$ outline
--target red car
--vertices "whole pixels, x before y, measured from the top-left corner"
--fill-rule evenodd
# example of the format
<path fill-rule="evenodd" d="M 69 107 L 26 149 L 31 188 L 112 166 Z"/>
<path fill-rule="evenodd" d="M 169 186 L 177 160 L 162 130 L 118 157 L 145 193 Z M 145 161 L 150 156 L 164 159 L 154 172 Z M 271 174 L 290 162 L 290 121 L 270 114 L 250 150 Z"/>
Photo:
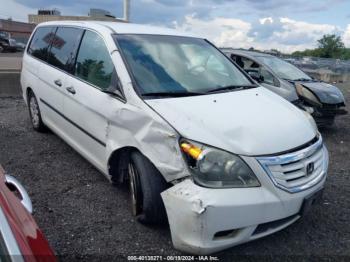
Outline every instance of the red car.
<path fill-rule="evenodd" d="M 0 164 L 0 261 L 56 261 L 54 254 L 42 232 L 40 230 L 31 214 L 32 210 L 32 203 L 27 193 L 21 184 L 12 176 L 6 175 Z"/>

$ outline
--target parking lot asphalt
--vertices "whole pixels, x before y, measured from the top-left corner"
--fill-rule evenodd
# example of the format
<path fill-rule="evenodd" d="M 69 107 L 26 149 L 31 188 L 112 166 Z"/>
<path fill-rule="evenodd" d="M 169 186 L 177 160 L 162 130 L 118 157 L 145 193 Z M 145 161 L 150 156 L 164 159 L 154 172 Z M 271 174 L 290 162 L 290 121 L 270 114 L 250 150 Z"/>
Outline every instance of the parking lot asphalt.
<path fill-rule="evenodd" d="M 26 107 L 21 98 L 0 98 L 0 162 L 7 172 L 15 176 L 23 183 L 32 199 L 34 208 L 34 216 L 57 254 L 68 260 L 94 258 L 98 260 L 107 257 L 117 260 L 133 255 L 184 255 L 172 247 L 170 232 L 167 226 L 147 227 L 140 224 L 132 217 L 129 207 L 128 189 L 114 187 L 99 172 L 63 141 L 52 133 L 40 134 L 32 130 Z M 246 260 L 293 260 L 297 259 L 306 261 L 333 260 L 349 261 L 350 255 L 350 115 L 338 117 L 334 127 L 322 130 L 323 137 L 330 152 L 330 168 L 322 202 L 314 207 L 312 211 L 294 224 L 282 231 L 267 237 L 214 254 L 222 261 L 231 261 L 235 258 Z M 345 95 L 350 101 L 350 85 L 341 87 Z"/>

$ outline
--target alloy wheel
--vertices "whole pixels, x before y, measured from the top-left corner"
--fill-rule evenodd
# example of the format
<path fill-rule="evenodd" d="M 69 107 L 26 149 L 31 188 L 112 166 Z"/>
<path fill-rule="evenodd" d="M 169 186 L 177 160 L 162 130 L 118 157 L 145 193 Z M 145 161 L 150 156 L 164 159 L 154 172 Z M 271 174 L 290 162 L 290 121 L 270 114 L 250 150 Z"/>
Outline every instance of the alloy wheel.
<path fill-rule="evenodd" d="M 139 176 L 138 172 L 133 163 L 129 163 L 128 169 L 129 177 L 129 182 L 131 201 L 131 207 L 133 216 L 136 216 L 140 214 L 142 209 L 141 204 L 141 196 L 140 187 Z"/>

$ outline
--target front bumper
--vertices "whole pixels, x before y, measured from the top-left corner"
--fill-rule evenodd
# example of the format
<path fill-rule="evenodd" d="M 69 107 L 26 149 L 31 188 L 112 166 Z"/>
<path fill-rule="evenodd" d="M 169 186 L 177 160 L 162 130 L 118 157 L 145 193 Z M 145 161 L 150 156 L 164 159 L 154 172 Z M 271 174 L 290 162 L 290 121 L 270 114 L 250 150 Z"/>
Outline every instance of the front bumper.
<path fill-rule="evenodd" d="M 191 179 L 187 179 L 175 185 L 161 194 L 166 208 L 174 247 L 182 251 L 193 254 L 209 254 L 274 233 L 286 227 L 299 219 L 304 199 L 317 192 L 323 188 L 326 179 L 326 175 L 315 185 L 305 190 L 295 193 L 291 193 L 276 187 L 257 160 L 249 157 L 243 157 L 257 176 L 262 186 L 254 188 L 240 188 L 220 189 L 206 188 L 195 185 Z"/>
<path fill-rule="evenodd" d="M 13 52 L 11 51 L 16 51 L 17 50 L 16 46 L 3 46 L 4 50 L 6 51 Z"/>
<path fill-rule="evenodd" d="M 271 234 L 284 228 L 291 224 L 301 217 L 299 214 L 305 197 L 323 188 L 324 180 L 312 189 L 294 195 L 291 194 L 283 199 L 263 187 L 244 189 L 212 189 L 196 186 L 189 178 L 162 193 L 163 200 L 166 208 L 174 247 L 179 250 L 194 254 L 209 254 L 215 252 L 246 242 Z M 269 223 L 268 227 L 265 226 Z"/>
<path fill-rule="evenodd" d="M 344 115 L 348 113 L 346 109 L 345 108 L 345 104 L 343 103 L 339 103 L 341 104 L 323 104 L 322 107 L 316 108 L 315 112 L 315 116 L 318 117 L 330 117 L 338 115 Z"/>
<path fill-rule="evenodd" d="M 292 102 L 294 105 L 305 111 L 306 111 L 312 115 L 317 123 L 321 123 L 326 122 L 327 124 L 330 120 L 334 120 L 335 117 L 339 115 L 344 115 L 348 113 L 348 112 L 345 107 L 345 103 L 331 104 L 322 104 L 322 107 L 305 102 L 301 100 L 297 100 Z"/>
<path fill-rule="evenodd" d="M 349 112 L 345 109 L 345 105 L 346 104 L 342 103 L 341 104 L 337 104 L 331 105 L 323 104 L 323 106 L 321 107 L 315 107 L 313 112 L 312 115 L 316 122 L 319 127 L 325 127 L 333 124 L 335 117 L 340 115 L 344 115 L 348 113 Z"/>

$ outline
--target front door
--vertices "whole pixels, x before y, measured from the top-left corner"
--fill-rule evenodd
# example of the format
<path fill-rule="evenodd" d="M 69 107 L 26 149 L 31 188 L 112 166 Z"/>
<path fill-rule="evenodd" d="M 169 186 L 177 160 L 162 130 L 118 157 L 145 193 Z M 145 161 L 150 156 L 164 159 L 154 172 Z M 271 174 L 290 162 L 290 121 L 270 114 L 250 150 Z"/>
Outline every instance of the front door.
<path fill-rule="evenodd" d="M 93 31 L 86 30 L 83 37 L 77 57 L 75 68 L 73 75 L 68 77 L 65 88 L 66 95 L 64 101 L 64 114 L 70 120 L 65 127 L 69 142 L 85 157 L 104 173 L 107 173 L 106 139 L 109 125 L 109 119 L 119 108 L 124 106 L 123 102 L 117 99 L 112 95 L 105 92 L 115 83 L 116 71 L 109 52 L 102 37 Z"/>

